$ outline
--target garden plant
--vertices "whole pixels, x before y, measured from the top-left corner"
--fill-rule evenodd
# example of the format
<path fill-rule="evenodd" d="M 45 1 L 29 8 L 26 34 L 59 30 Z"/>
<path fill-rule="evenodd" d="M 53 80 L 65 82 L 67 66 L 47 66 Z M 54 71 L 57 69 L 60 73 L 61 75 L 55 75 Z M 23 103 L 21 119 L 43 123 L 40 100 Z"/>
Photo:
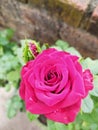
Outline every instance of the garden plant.
<path fill-rule="evenodd" d="M 14 117 L 19 111 L 26 113 L 31 122 L 36 119 L 41 115 L 45 117 L 48 130 L 61 130 L 59 129 L 66 130 L 98 130 L 98 71 L 98 59 L 94 60 L 89 57 L 83 57 L 75 48 L 71 46 L 66 42 L 59 39 L 51 46 L 46 43 L 40 44 L 40 42 L 36 42 L 35 40 L 27 39 L 22 40 L 18 43 L 13 41 L 13 36 L 14 32 L 10 28 L 0 32 L 0 64 L 1 62 L 0 71 L 0 86 L 5 87 L 6 91 L 10 91 L 10 89 L 14 88 L 14 92 L 13 95 L 7 103 L 7 116 L 10 118 Z"/>

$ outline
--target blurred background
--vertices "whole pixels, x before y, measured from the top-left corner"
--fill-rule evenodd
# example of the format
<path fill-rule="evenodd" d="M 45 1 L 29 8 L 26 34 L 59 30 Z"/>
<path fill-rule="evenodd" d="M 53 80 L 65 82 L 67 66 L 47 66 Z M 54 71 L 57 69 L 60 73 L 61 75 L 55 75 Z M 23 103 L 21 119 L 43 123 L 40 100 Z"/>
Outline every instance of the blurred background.
<path fill-rule="evenodd" d="M 23 108 L 24 104 L 17 95 L 17 90 L 19 86 L 20 76 L 19 77 L 21 67 L 23 64 L 20 57 L 21 53 L 21 47 L 20 40 L 27 38 L 33 39 L 41 43 L 48 43 L 52 46 L 56 40 L 61 39 L 67 42 L 72 46 L 73 46 L 85 57 L 90 57 L 94 59 L 98 59 L 98 0 L 42 0 L 0 0 L 0 87 L 0 115 L 1 119 L 0 124 L 0 130 L 17 130 L 17 129 L 21 130 L 25 129 L 26 130 L 35 130 L 39 129 L 46 130 L 46 127 L 41 126 L 42 124 L 37 121 L 35 121 L 32 123 L 28 120 L 26 114 L 18 112 L 19 111 L 24 111 Z M 17 116 L 12 119 L 10 119 L 18 113 Z M 7 116 L 10 118 L 8 120 Z M 11 87 L 14 86 L 14 88 Z"/>

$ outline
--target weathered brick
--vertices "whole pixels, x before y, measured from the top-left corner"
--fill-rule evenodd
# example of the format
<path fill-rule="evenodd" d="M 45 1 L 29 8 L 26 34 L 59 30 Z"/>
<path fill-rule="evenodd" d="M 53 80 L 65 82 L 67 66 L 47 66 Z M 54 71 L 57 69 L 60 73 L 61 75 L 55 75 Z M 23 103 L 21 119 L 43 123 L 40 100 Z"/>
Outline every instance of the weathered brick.
<path fill-rule="evenodd" d="M 80 24 L 82 17 L 83 19 L 84 14 L 86 11 L 86 10 L 88 7 L 90 0 L 85 0 L 87 1 L 83 0 L 47 0 L 47 3 L 46 0 L 41 0 L 43 1 L 37 0 L 38 1 L 34 0 L 29 0 L 30 6 L 32 3 L 33 7 L 35 5 L 38 7 L 43 7 L 47 9 L 50 13 L 50 14 L 55 16 L 67 23 L 75 27 L 78 27 Z"/>
<path fill-rule="evenodd" d="M 74 28 L 69 25 L 72 25 L 76 27 L 78 26 L 80 22 L 84 17 L 83 17 L 87 10 L 86 8 L 88 8 L 86 3 L 85 7 L 82 8 L 82 4 L 83 0 L 80 4 L 79 1 L 74 0 L 76 1 L 69 0 L 73 3 L 68 3 L 68 0 L 32 0 L 30 1 L 34 3 L 25 4 L 16 0 L 12 1 L 13 0 L 0 0 L 0 27 L 4 28 L 7 27 L 13 28 L 15 31 L 15 37 L 18 41 L 26 37 L 40 41 L 42 43 L 48 43 L 52 44 L 58 39 L 62 39 L 69 42 L 70 44 L 71 45 L 76 47 L 83 55 L 84 56 L 89 56 L 94 58 L 98 58 L 98 38 L 92 35 L 91 35 L 85 31 L 78 29 Z M 91 20 L 96 21 L 96 13 L 93 13 L 92 18 Z M 66 23 L 66 22 L 70 24 L 66 24 Z M 94 26 L 91 27 L 95 28 Z M 24 1 L 26 0 L 21 0 Z M 74 3 L 77 2 L 76 4 Z"/>
<path fill-rule="evenodd" d="M 28 0 L 17 0 L 24 3 L 28 3 Z"/>
<path fill-rule="evenodd" d="M 68 0 L 68 3 L 79 10 L 84 11 L 87 9 L 88 5 L 90 2 L 90 0 Z M 67 1 L 65 0 L 60 0 L 63 1 Z"/>
<path fill-rule="evenodd" d="M 94 11 L 90 20 L 87 30 L 88 31 L 93 34 L 97 36 L 98 36 L 98 5 L 94 10 Z"/>
<path fill-rule="evenodd" d="M 61 39 L 65 40 L 66 41 L 71 45 L 77 48 L 77 51 L 78 49 L 80 53 L 85 57 L 85 56 L 95 58 L 95 57 L 98 58 L 98 39 L 94 36 L 90 34 L 83 30 L 78 29 L 74 29 L 74 28 L 69 26 L 64 23 L 63 23 L 61 28 L 60 31 L 60 35 Z"/>
<path fill-rule="evenodd" d="M 97 6 L 94 11 L 92 16 L 93 18 L 98 20 L 98 6 Z"/>

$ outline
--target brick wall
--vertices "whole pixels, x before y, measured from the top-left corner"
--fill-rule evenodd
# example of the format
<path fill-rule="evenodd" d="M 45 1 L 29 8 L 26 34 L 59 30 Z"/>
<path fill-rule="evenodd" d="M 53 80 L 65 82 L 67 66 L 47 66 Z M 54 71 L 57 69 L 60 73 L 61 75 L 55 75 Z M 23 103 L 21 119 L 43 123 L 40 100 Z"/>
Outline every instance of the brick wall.
<path fill-rule="evenodd" d="M 46 8 L 49 12 L 51 14 L 52 14 L 57 17 L 61 20 L 74 27 L 80 28 L 85 30 L 97 36 L 98 36 L 98 30 L 97 32 L 98 28 L 98 0 L 46 0 L 48 1 L 44 0 L 21 0 L 22 2 L 27 3 L 30 5 L 42 8 Z"/>
<path fill-rule="evenodd" d="M 98 38 L 97 40 L 98 32 L 98 4 L 98 0 L 13 0 L 0 0 L 0 28 L 3 28 L 10 27 L 14 29 L 16 33 L 15 37 L 17 41 L 18 40 L 25 38 L 25 37 L 30 38 L 37 40 L 41 42 L 47 42 L 51 44 L 58 39 L 62 39 L 69 42 L 71 46 L 72 45 L 74 46 L 85 56 L 89 56 L 94 58 L 98 58 Z"/>

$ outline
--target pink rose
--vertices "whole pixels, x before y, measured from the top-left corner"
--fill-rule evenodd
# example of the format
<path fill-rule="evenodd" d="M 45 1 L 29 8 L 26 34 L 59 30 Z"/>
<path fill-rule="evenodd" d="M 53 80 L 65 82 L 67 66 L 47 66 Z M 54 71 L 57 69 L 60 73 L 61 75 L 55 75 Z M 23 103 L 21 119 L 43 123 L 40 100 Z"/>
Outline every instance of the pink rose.
<path fill-rule="evenodd" d="M 59 51 L 51 48 L 44 51 L 35 58 L 37 59 L 29 61 L 25 66 L 23 66 L 21 73 L 21 78 L 22 78 L 19 91 L 21 98 L 25 101 L 26 107 L 27 110 L 34 114 L 42 114 L 46 116 L 48 118 L 55 121 L 59 122 L 66 123 L 66 124 L 74 121 L 77 115 L 80 110 L 81 104 L 81 100 L 89 93 L 87 92 L 93 88 L 92 80 L 93 82 L 93 77 L 90 71 L 88 70 L 83 71 L 82 67 L 78 61 L 78 57 L 63 51 Z"/>

